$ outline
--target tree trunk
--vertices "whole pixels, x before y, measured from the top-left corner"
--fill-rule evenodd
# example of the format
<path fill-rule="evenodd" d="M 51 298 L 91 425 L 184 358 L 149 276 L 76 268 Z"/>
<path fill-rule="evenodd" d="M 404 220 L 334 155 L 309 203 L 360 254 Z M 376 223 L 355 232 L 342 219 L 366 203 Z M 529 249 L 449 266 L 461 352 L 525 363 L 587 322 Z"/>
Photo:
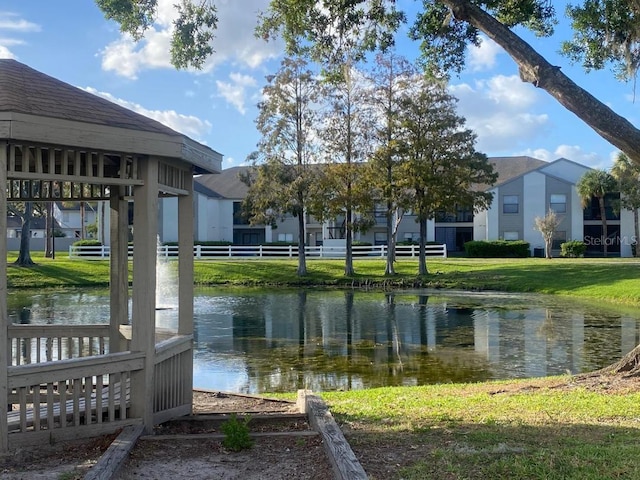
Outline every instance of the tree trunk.
<path fill-rule="evenodd" d="M 22 218 L 21 237 L 19 254 L 17 259 L 14 263 L 19 266 L 31 266 L 35 265 L 30 256 L 30 232 L 32 213 L 33 206 L 31 202 L 25 202 L 25 210 L 24 215 Z"/>
<path fill-rule="evenodd" d="M 306 258 L 305 245 L 306 247 L 305 236 L 306 235 L 305 228 L 305 216 L 303 211 L 298 214 L 298 230 L 299 234 L 298 245 L 298 262 L 297 275 L 301 277 L 307 275 Z"/>
<path fill-rule="evenodd" d="M 598 197 L 599 207 L 601 218 L 603 231 L 602 233 L 603 253 L 606 258 L 608 254 L 608 244 L 607 246 L 608 238 L 608 234 L 606 214 L 605 201 L 604 196 Z"/>
<path fill-rule="evenodd" d="M 385 275 L 390 276 L 395 275 L 394 263 L 395 259 L 395 246 L 394 223 L 394 218 L 393 207 L 392 202 L 388 202 L 387 205 L 386 219 L 387 233 L 387 255 L 386 260 Z"/>
<path fill-rule="evenodd" d="M 636 244 L 633 248 L 633 256 L 637 257 L 640 256 L 639 248 L 640 244 L 640 226 L 638 210 L 637 207 L 634 211 L 634 221 L 635 233 L 635 237 L 632 241 L 632 245 Z"/>
<path fill-rule="evenodd" d="M 521 79 L 545 90 L 562 105 L 581 119 L 601 136 L 623 152 L 637 164 L 640 164 L 640 130 L 625 118 L 619 115 L 576 84 L 560 71 L 560 67 L 552 65 L 526 42 L 489 14 L 468 0 L 437 0 L 449 8 L 457 20 L 467 22 L 481 31 L 503 48 L 512 58 L 518 66 Z"/>
<path fill-rule="evenodd" d="M 55 256 L 53 250 L 53 238 L 55 234 L 55 222 L 53 216 L 53 202 L 48 202 L 46 211 L 45 242 L 45 258 L 54 258 Z"/>
<path fill-rule="evenodd" d="M 353 213 L 351 208 L 347 208 L 345 215 L 345 234 L 346 246 L 345 261 L 345 265 L 344 276 L 354 276 L 353 259 L 352 239 L 353 235 Z"/>
<path fill-rule="evenodd" d="M 419 253 L 419 275 L 427 275 L 428 271 L 426 261 L 426 240 L 427 222 L 427 218 L 421 218 L 419 223 L 420 225 Z"/>
<path fill-rule="evenodd" d="M 546 259 L 551 259 L 552 257 L 552 239 L 546 238 L 545 239 L 545 253 Z"/>
<path fill-rule="evenodd" d="M 615 363 L 593 373 L 597 374 L 601 374 L 605 373 L 610 374 L 625 374 L 625 376 L 635 376 L 640 375 L 640 344 Z"/>

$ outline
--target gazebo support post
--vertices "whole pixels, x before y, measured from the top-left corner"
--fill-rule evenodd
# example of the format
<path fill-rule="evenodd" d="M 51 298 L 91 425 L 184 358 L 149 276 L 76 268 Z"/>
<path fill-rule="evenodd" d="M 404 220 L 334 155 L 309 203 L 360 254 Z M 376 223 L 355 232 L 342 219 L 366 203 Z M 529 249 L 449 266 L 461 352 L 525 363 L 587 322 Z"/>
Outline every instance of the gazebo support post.
<path fill-rule="evenodd" d="M 178 231 L 179 255 L 178 276 L 179 314 L 178 335 L 193 335 L 194 291 L 194 257 L 193 253 L 194 233 L 193 176 L 193 172 L 190 172 L 187 186 L 189 193 L 178 197 Z M 185 391 L 185 402 L 192 406 L 193 394 L 193 356 L 189 355 L 183 366 L 181 374 Z"/>
<path fill-rule="evenodd" d="M 9 356 L 7 350 L 10 346 L 9 342 L 8 333 L 9 321 L 7 307 L 7 260 L 6 256 L 7 250 L 6 220 L 7 216 L 7 197 L 6 193 L 7 177 L 8 146 L 7 142 L 0 142 L 0 185 L 5 186 L 1 189 L 0 196 L 0 250 L 3 254 L 0 264 L 0 374 L 0 452 L 6 452 L 8 449 L 8 420 L 7 416 L 8 410 L 9 393 L 8 388 L 8 360 Z"/>
<path fill-rule="evenodd" d="M 109 350 L 111 354 L 125 349 L 121 345 L 120 325 L 128 325 L 129 316 L 128 311 L 128 299 L 129 295 L 128 286 L 128 202 L 125 198 L 125 188 L 121 186 L 110 186 L 110 237 L 111 241 L 110 252 L 110 335 Z"/>
<path fill-rule="evenodd" d="M 133 280 L 132 331 L 131 350 L 145 353 L 144 369 L 134 374 L 131 381 L 131 416 L 142 418 L 146 433 L 151 433 L 153 426 L 154 379 L 155 357 L 156 259 L 157 255 L 158 205 L 159 186 L 158 181 L 158 163 L 154 158 L 144 157 L 139 162 L 140 174 L 144 184 L 134 187 L 134 197 L 133 234 L 134 238 L 133 257 Z"/>

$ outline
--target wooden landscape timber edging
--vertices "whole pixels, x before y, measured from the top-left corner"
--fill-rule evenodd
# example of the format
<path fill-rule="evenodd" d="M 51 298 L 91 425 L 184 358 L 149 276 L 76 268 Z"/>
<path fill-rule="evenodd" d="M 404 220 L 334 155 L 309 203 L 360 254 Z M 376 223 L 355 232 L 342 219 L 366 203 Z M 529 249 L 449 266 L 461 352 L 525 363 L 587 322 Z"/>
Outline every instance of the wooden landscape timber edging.
<path fill-rule="evenodd" d="M 118 471 L 126 461 L 131 451 L 144 430 L 144 425 L 137 425 L 125 427 L 115 440 L 111 444 L 106 451 L 84 477 L 84 480 L 109 480 L 115 476 Z"/>
<path fill-rule="evenodd" d="M 298 406 L 302 412 L 307 414 L 311 427 L 322 435 L 325 452 L 333 468 L 336 480 L 367 480 L 368 476 L 359 462 L 343 434 L 323 400 L 308 390 L 298 390 Z"/>

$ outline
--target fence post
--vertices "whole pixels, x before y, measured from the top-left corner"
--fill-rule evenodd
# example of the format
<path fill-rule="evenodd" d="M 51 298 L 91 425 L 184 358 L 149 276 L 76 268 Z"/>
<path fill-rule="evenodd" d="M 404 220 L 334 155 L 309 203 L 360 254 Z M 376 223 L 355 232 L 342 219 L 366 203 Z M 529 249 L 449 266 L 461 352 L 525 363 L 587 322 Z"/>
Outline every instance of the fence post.
<path fill-rule="evenodd" d="M 259 255 L 258 253 L 259 258 L 262 258 L 263 254 L 263 246 L 261 245 L 259 245 Z"/>
<path fill-rule="evenodd" d="M 447 258 L 447 245 L 445 244 L 443 244 L 443 258 Z"/>

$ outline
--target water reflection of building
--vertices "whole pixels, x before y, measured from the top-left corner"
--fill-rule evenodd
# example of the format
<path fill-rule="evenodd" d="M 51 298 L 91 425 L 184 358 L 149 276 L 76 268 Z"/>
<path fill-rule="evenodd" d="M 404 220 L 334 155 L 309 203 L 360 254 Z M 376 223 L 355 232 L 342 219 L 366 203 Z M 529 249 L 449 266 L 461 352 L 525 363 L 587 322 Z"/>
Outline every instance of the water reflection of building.
<path fill-rule="evenodd" d="M 480 297 L 474 302 L 456 297 L 438 298 L 401 294 L 391 295 L 344 292 L 306 292 L 257 295 L 231 301 L 222 296 L 212 300 L 219 312 L 207 314 L 198 320 L 198 343 L 203 348 L 240 359 L 251 385 L 259 384 L 271 390 L 356 388 L 384 385 L 421 384 L 443 381 L 472 381 L 494 378 L 537 376 L 583 371 L 598 367 L 632 348 L 638 340 L 637 318 L 592 314 L 575 306 L 550 308 L 542 305 L 515 303 L 501 307 L 479 307 Z"/>

